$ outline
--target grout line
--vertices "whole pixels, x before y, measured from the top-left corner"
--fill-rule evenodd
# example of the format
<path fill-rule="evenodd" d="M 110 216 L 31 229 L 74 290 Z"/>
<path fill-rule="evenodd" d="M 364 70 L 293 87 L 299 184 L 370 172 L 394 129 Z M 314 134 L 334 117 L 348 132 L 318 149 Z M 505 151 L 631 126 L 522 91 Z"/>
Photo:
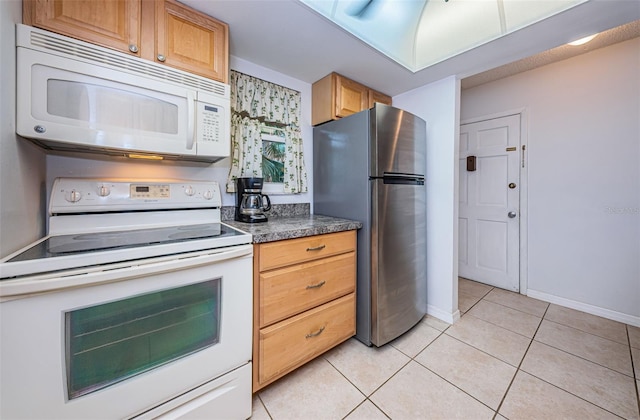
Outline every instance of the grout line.
<path fill-rule="evenodd" d="M 618 345 L 631 347 L 628 337 L 624 337 L 627 339 L 627 343 L 622 343 L 618 341 L 612 339 L 592 332 L 581 329 L 571 325 L 567 325 L 567 324 L 549 319 L 542 319 L 545 321 L 553 323 L 568 328 L 578 331 L 582 333 L 590 335 L 605 340 L 618 344 Z M 626 324 L 622 324 L 625 328 L 625 336 L 626 334 Z"/>
<path fill-rule="evenodd" d="M 503 404 L 516 376 L 517 376 L 518 372 L 522 372 L 550 385 L 575 397 L 601 409 L 617 417 L 622 417 L 617 414 L 597 404 L 593 401 L 588 400 L 579 395 L 577 395 L 572 392 L 546 380 L 526 371 L 521 368 L 523 362 L 530 348 L 534 341 L 541 344 L 548 345 L 546 343 L 542 343 L 534 339 L 532 339 L 517 369 L 516 374 L 513 379 L 506 391 L 502 401 L 501 402 L 497 412 L 499 411 Z M 572 354 L 561 349 L 556 349 L 558 350 L 576 357 L 580 358 L 581 357 Z M 542 323 L 540 323 L 534 335 L 534 338 L 537 333 Z M 549 306 L 548 306 L 544 313 L 543 320 L 548 310 Z M 606 368 L 614 372 L 619 372 L 612 370 L 614 369 Z M 550 346 L 548 346 L 554 348 L 556 347 Z M 589 361 L 590 362 L 596 364 L 596 363 Z"/>
<path fill-rule="evenodd" d="M 522 370 L 522 372 L 547 384 L 572 396 L 577 398 L 587 403 L 596 407 L 613 415 L 616 417 L 623 418 L 621 414 L 617 414 L 606 408 L 594 402 L 572 392 L 546 380 L 526 371 Z"/>
<path fill-rule="evenodd" d="M 262 399 L 259 394 L 259 392 L 255 394 L 265 410 L 268 416 L 271 420 L 273 420 L 273 417 L 262 400 Z"/>
<path fill-rule="evenodd" d="M 543 316 L 536 315 L 511 306 L 506 305 L 506 304 L 486 299 L 486 303 L 487 302 L 507 308 L 521 313 L 527 315 L 534 317 L 543 319 L 543 318 L 550 306 L 549 302 L 545 302 L 534 298 L 529 297 L 525 295 L 518 295 L 516 296 L 521 296 L 527 299 L 534 300 L 546 304 L 547 306 L 545 309 Z M 516 293 L 507 290 L 499 289 L 506 292 L 511 293 Z"/>
<path fill-rule="evenodd" d="M 446 333 L 447 337 L 448 337 L 453 339 L 478 351 L 509 366 L 513 368 L 518 369 L 518 367 L 492 354 L 488 353 L 488 352 L 458 338 L 454 336 L 447 334 Z M 523 353 L 523 357 L 524 359 L 524 355 Z"/>
<path fill-rule="evenodd" d="M 542 323 L 540 322 L 534 333 L 532 338 L 530 340 L 529 344 L 526 349 L 520 362 L 516 368 L 516 371 L 507 388 L 496 410 L 498 414 L 511 388 L 516 377 L 521 370 L 522 363 L 523 363 L 534 340 L 533 338 L 537 333 Z M 548 304 L 544 312 L 542 319 L 544 319 L 544 316 L 548 310 L 549 306 Z"/>
<path fill-rule="evenodd" d="M 460 318 L 465 315 L 482 300 L 484 299 L 482 298 L 478 298 L 476 296 L 472 296 L 473 298 L 477 298 L 478 299 L 474 304 L 469 307 L 466 311 L 462 312 L 462 314 Z"/>
<path fill-rule="evenodd" d="M 631 367 L 632 371 L 631 374 L 624 373 L 610 367 L 597 362 L 580 355 L 575 354 L 567 350 L 545 342 L 534 339 L 532 340 L 544 345 L 562 352 L 593 364 L 609 370 L 618 374 L 628 377 L 634 378 L 633 365 L 633 358 L 631 354 Z M 631 351 L 630 346 L 628 351 Z M 623 346 L 623 344 L 617 343 Z"/>
<path fill-rule="evenodd" d="M 356 410 L 369 399 L 367 398 L 365 398 L 362 402 L 357 405 L 343 417 L 342 416 L 342 420 L 346 419 L 349 415 L 350 415 Z"/>
<path fill-rule="evenodd" d="M 403 369 L 410 364 L 413 360 L 413 358 L 409 358 L 409 360 L 404 364 L 395 372 L 388 378 L 379 386 L 373 390 L 369 396 L 366 397 L 368 398 L 375 393 L 381 388 L 395 376 Z M 403 354 L 404 356 L 404 353 L 400 353 Z"/>
<path fill-rule="evenodd" d="M 639 378 L 636 376 L 635 365 L 633 355 L 633 350 L 631 346 L 631 341 L 629 331 L 629 326 L 625 324 L 625 328 L 627 335 L 627 341 L 629 346 L 629 350 L 631 361 L 631 366 L 633 377 L 633 382 L 635 387 L 637 403 L 638 407 L 638 411 L 640 414 L 640 391 L 638 383 Z"/>
<path fill-rule="evenodd" d="M 329 360 L 325 357 L 322 358 L 333 368 L 359 392 L 365 397 L 365 401 L 369 397 L 354 383 L 339 369 Z M 358 343 L 364 346 L 366 346 L 365 344 L 358 341 Z M 375 392 L 375 390 L 371 393 Z"/>
<path fill-rule="evenodd" d="M 368 401 L 382 413 L 387 419 L 392 420 L 390 416 L 388 415 L 378 406 L 370 399 L 368 398 L 364 398 L 366 399 L 359 404 L 344 417 L 341 419 L 344 420 L 348 417 L 353 413 L 366 402 Z"/>
<path fill-rule="evenodd" d="M 485 322 L 502 329 L 518 335 L 526 338 L 530 340 L 532 340 L 535 335 L 535 332 L 534 335 L 530 337 L 521 333 L 509 329 L 495 323 L 491 321 L 480 317 L 473 314 L 469 314 L 469 316 L 471 316 L 475 318 Z M 536 333 L 543 319 L 539 317 L 540 321 L 536 328 Z"/>
<path fill-rule="evenodd" d="M 375 404 L 372 400 L 368 399 L 367 400 L 369 401 L 384 415 L 389 419 L 391 420 L 391 417 L 385 413 L 382 409 L 382 408 Z"/>
<path fill-rule="evenodd" d="M 627 336 L 627 343 L 621 343 L 621 342 L 599 334 L 592 331 L 588 331 L 573 325 L 569 325 L 563 322 L 551 319 L 545 319 L 544 320 L 568 327 L 588 334 L 592 335 L 623 345 L 630 345 L 630 343 Z M 583 313 L 587 315 L 591 315 L 608 321 L 612 321 L 606 318 L 600 317 L 596 315 L 588 314 L 588 313 L 575 310 L 577 312 Z M 625 333 L 627 324 L 621 323 L 622 322 L 613 321 L 625 327 Z M 572 308 L 567 308 L 570 309 Z"/>
<path fill-rule="evenodd" d="M 461 388 L 459 386 L 445 378 L 439 374 L 428 367 L 422 364 L 416 360 L 412 360 L 421 367 L 425 369 L 441 379 L 471 398 L 475 400 L 486 407 L 490 410 L 494 412 L 494 418 L 497 411 L 492 408 L 482 401 L 481 401 L 476 397 L 472 395 L 468 392 Z"/>
<path fill-rule="evenodd" d="M 585 402 L 600 409 L 609 413 L 616 417 L 623 418 L 620 414 L 617 414 L 608 409 L 601 406 L 597 404 L 593 401 L 586 399 L 585 398 L 559 386 L 535 375 L 526 371 L 520 370 L 525 374 L 526 374 L 543 382 L 559 390 L 564 392 Z"/>

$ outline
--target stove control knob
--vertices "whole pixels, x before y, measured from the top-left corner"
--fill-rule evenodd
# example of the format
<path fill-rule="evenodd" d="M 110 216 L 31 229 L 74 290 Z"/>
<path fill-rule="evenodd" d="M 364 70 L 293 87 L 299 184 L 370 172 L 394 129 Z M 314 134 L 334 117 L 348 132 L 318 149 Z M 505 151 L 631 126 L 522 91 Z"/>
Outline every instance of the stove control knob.
<path fill-rule="evenodd" d="M 107 186 L 103 185 L 98 187 L 98 195 L 101 197 L 105 197 L 109 195 L 110 193 L 110 188 Z"/>
<path fill-rule="evenodd" d="M 74 189 L 72 189 L 72 190 L 65 193 L 65 199 L 69 202 L 73 203 L 77 202 L 81 200 L 82 196 L 81 192 Z"/>
<path fill-rule="evenodd" d="M 213 192 L 210 190 L 206 190 L 203 195 L 206 200 L 211 200 L 213 197 Z"/>
<path fill-rule="evenodd" d="M 192 196 L 196 193 L 195 192 L 194 188 L 190 185 L 185 188 L 185 194 L 188 196 Z"/>

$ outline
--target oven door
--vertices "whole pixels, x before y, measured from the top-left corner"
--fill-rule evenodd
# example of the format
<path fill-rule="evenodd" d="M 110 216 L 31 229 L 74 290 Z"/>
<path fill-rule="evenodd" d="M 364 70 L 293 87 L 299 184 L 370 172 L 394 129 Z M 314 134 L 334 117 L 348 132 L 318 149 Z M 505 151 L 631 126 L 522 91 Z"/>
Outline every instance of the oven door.
<path fill-rule="evenodd" d="M 230 416 L 248 418 L 251 413 L 250 371 L 252 315 L 252 245 L 235 246 L 243 255 L 221 260 L 220 253 L 183 255 L 172 261 L 139 261 L 128 267 L 104 267 L 103 271 L 76 275 L 75 286 L 47 293 L 35 293 L 0 302 L 1 341 L 2 341 L 0 418 L 123 418 L 140 415 L 151 410 L 155 416 L 182 406 L 193 406 L 199 413 L 206 412 L 217 394 L 225 394 L 225 406 L 238 406 L 238 410 Z M 229 399 L 229 392 L 216 392 L 220 378 L 227 375 L 239 384 L 234 397 Z M 78 287 L 77 276 L 83 276 L 86 286 Z M 200 402 L 194 404 L 189 395 Z"/>

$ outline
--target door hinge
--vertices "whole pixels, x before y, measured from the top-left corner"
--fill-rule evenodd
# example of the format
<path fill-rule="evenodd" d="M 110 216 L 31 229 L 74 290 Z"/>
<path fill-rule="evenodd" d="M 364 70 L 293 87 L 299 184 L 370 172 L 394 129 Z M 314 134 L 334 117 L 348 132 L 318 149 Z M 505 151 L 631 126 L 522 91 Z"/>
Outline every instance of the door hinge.
<path fill-rule="evenodd" d="M 522 168 L 526 167 L 525 166 L 525 155 L 526 145 L 522 145 L 521 165 Z"/>

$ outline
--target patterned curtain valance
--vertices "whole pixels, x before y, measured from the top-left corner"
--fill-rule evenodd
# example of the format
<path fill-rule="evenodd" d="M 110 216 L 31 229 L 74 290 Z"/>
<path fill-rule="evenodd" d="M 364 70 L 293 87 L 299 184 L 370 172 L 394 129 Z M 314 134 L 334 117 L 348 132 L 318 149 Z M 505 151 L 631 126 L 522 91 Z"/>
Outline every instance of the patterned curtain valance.
<path fill-rule="evenodd" d="M 235 192 L 235 179 L 241 176 L 262 177 L 263 148 L 262 143 L 262 129 L 266 124 L 278 126 L 284 135 L 285 150 L 283 162 L 279 164 L 284 167 L 283 189 L 285 193 L 299 193 L 307 191 L 307 177 L 304 163 L 303 146 L 300 128 L 301 104 L 300 92 L 231 70 L 230 80 L 232 117 L 231 122 L 231 138 L 232 148 L 231 167 L 227 183 L 227 192 Z"/>
<path fill-rule="evenodd" d="M 231 75 L 231 107 L 234 112 L 245 114 L 251 118 L 258 118 L 265 121 L 291 126 L 300 127 L 300 111 L 301 95 L 297 91 L 244 74 L 232 70 Z"/>

